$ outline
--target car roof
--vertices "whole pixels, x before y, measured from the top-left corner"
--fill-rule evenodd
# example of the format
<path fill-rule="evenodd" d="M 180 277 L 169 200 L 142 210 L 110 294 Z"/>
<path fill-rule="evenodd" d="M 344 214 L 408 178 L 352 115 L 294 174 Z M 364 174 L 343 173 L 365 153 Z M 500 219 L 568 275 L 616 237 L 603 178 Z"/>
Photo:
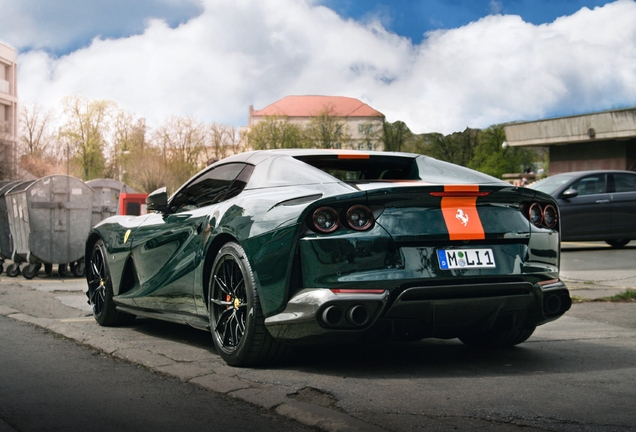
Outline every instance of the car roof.
<path fill-rule="evenodd" d="M 418 154 L 403 152 L 368 151 L 360 150 L 335 149 L 272 149 L 268 150 L 258 150 L 237 154 L 221 160 L 214 164 L 243 161 L 244 162 L 256 163 L 270 157 L 277 156 L 289 156 L 294 157 L 309 156 L 334 155 L 342 157 L 350 156 L 354 157 L 371 156 L 381 156 L 386 157 L 388 156 L 414 158 L 418 156 Z"/>

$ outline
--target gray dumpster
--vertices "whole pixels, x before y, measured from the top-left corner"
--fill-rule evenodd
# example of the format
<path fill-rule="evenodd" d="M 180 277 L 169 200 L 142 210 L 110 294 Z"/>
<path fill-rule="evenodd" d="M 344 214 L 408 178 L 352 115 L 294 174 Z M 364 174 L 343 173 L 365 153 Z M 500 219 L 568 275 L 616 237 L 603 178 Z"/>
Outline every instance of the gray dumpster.
<path fill-rule="evenodd" d="M 10 233 L 6 202 L 5 199 L 5 193 L 19 183 L 18 181 L 0 181 L 0 274 L 4 269 L 5 259 L 10 259 L 12 254 L 12 249 L 10 239 Z"/>
<path fill-rule="evenodd" d="M 15 256 L 16 238 L 12 226 L 19 213 L 14 213 L 13 208 L 10 204 L 9 192 L 22 190 L 30 185 L 33 181 L 24 181 L 22 182 L 17 182 L 7 185 L 3 189 L 2 200 L 2 204 L 6 210 L 5 215 L 7 216 L 8 228 L 9 232 L 5 242 L 2 242 L 2 255 L 14 261 L 6 269 L 7 275 L 14 277 L 20 274 L 20 263 L 24 262 L 23 260 Z"/>
<path fill-rule="evenodd" d="M 119 205 L 119 198 L 122 193 L 137 193 L 131 187 L 120 181 L 112 179 L 95 179 L 85 182 L 94 190 L 92 215 L 91 226 L 95 225 L 108 217 L 115 215 L 120 214 Z"/>
<path fill-rule="evenodd" d="M 10 230 L 14 245 L 12 260 L 16 262 L 27 262 L 28 265 L 22 269 L 23 276 L 30 279 L 35 276 L 41 265 L 45 263 L 45 270 L 49 273 L 53 264 L 58 264 L 58 273 L 62 276 L 66 275 L 69 266 L 75 276 L 80 277 L 84 275 L 84 245 L 90 229 L 93 197 L 93 190 L 81 180 L 67 175 L 52 175 L 37 180 L 26 186 L 18 185 L 6 194 Z"/>

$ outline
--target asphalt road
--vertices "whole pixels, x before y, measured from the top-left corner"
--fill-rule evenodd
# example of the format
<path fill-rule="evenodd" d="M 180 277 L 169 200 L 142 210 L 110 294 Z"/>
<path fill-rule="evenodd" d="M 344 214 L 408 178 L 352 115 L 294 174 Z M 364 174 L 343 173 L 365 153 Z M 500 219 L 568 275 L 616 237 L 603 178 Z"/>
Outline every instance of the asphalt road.
<path fill-rule="evenodd" d="M 634 264 L 636 260 L 636 240 L 621 248 L 613 248 L 603 242 L 563 242 L 561 248 L 561 276 L 574 295 L 584 298 L 595 298 L 623 292 L 627 289 L 636 289 L 636 268 Z"/>
<path fill-rule="evenodd" d="M 600 431 L 636 431 L 636 302 L 624 303 L 589 302 L 576 304 L 563 318 L 538 328 L 528 342 L 507 350 L 471 350 L 457 341 L 427 340 L 411 344 L 398 343 L 375 346 L 326 347 L 301 350 L 295 358 L 274 368 L 262 369 L 239 369 L 226 366 L 215 352 L 209 334 L 183 326 L 140 318 L 133 326 L 119 328 L 102 328 L 94 322 L 83 297 L 84 281 L 37 278 L 31 281 L 0 277 L 0 314 L 17 321 L 31 323 L 90 347 L 87 365 L 112 356 L 179 380 L 180 384 L 207 389 L 232 399 L 246 401 L 266 411 L 327 431 L 379 430 L 396 431 L 436 430 L 473 430 L 502 431 L 517 430 Z M 594 244 L 590 246 L 576 246 L 562 254 L 562 266 L 574 293 L 583 298 L 615 293 L 631 286 L 635 248 L 629 247 L 619 251 Z M 603 262 L 611 262 L 606 271 L 601 267 Z"/>
<path fill-rule="evenodd" d="M 192 385 L 170 376 L 156 374 L 145 368 L 115 358 L 95 349 L 58 337 L 38 327 L 0 316 L 0 427 L 0 431 L 187 431 L 203 430 L 226 431 L 255 431 L 312 430 L 295 422 L 242 401 L 233 400 L 199 386 Z"/>

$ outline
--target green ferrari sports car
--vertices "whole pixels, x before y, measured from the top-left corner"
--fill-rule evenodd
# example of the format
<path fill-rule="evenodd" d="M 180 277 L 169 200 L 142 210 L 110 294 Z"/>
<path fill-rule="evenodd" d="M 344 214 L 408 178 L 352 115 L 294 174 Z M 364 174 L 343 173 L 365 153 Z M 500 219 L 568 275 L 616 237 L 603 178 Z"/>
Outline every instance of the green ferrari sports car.
<path fill-rule="evenodd" d="M 559 277 L 560 252 L 559 215 L 555 199 L 542 192 L 518 187 L 469 169 L 417 154 L 334 150 L 301 149 L 256 151 L 231 156 L 202 170 L 169 197 L 164 187 L 147 197 L 148 215 L 111 217 L 94 226 L 86 241 L 87 296 L 97 323 L 106 326 L 130 324 L 137 315 L 186 324 L 211 332 L 216 350 L 229 365 L 248 366 L 278 361 L 291 345 L 391 339 L 458 338 L 469 346 L 502 347 L 523 343 L 538 326 L 561 317 L 572 305 L 568 290 Z"/>

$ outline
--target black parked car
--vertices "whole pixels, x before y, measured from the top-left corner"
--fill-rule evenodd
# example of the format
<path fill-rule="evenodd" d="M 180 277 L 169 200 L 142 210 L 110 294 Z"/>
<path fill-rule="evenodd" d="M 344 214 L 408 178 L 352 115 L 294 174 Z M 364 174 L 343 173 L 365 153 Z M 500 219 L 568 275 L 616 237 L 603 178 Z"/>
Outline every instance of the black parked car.
<path fill-rule="evenodd" d="M 594 170 L 563 173 L 551 176 L 529 186 L 530 188 L 550 194 L 556 199 L 559 207 L 561 220 L 561 241 L 604 241 L 614 247 L 623 247 L 636 237 L 636 172 L 613 170 L 602 171 Z"/>

